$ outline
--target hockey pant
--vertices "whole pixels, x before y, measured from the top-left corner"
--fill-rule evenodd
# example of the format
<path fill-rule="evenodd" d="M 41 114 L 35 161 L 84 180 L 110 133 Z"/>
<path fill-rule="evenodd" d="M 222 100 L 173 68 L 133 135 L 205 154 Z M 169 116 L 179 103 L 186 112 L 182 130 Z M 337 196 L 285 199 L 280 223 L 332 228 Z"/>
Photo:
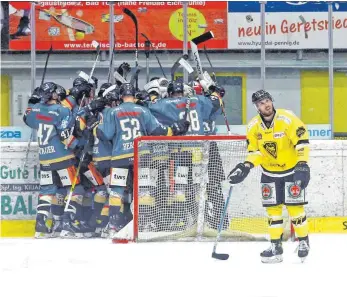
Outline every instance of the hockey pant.
<path fill-rule="evenodd" d="M 96 168 L 93 162 L 90 162 L 87 166 L 81 169 L 81 183 L 84 187 L 86 194 L 84 198 L 83 207 L 83 212 L 82 219 L 85 221 L 89 221 L 92 226 L 96 225 L 96 220 L 100 217 L 102 209 L 107 200 L 108 196 L 107 189 L 103 179 L 107 176 L 107 171 L 104 172 L 104 175 Z"/>
<path fill-rule="evenodd" d="M 307 203 L 305 194 L 305 190 L 301 189 L 299 185 L 296 185 L 293 181 L 293 175 L 275 177 L 271 177 L 263 174 L 261 178 L 262 204 L 266 209 L 268 216 L 268 222 L 270 239 L 275 241 L 281 238 L 284 229 L 283 210 L 283 205 L 287 206 L 286 207 L 296 234 L 299 239 L 306 239 L 308 235 L 308 228 L 307 219 L 304 207 Z"/>
<path fill-rule="evenodd" d="M 61 216 L 64 212 L 64 200 L 69 193 L 76 174 L 76 166 L 71 166 L 65 169 L 49 171 L 45 171 L 41 170 L 40 175 L 40 190 L 39 199 L 37 207 L 37 216 L 46 218 L 51 210 L 53 216 Z M 77 211 L 81 210 L 83 198 L 85 193 L 84 188 L 79 184 L 81 179 L 77 178 L 77 184 L 73 192 L 67 213 L 68 213 L 75 217 Z"/>

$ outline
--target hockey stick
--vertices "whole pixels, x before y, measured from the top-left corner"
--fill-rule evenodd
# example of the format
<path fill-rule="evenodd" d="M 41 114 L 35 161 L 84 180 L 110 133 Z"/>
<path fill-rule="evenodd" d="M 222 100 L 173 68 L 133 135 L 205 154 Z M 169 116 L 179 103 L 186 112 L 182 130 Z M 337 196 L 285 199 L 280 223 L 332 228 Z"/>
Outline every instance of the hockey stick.
<path fill-rule="evenodd" d="M 137 66 L 135 72 L 130 81 L 130 84 L 134 85 L 135 81 L 137 84 L 138 80 L 138 76 L 140 72 L 143 69 L 139 66 Z M 136 89 L 137 90 L 138 90 L 137 86 Z"/>
<path fill-rule="evenodd" d="M 45 65 L 42 78 L 41 83 L 41 87 L 43 84 L 45 79 L 48 63 L 48 61 L 53 50 L 53 48 L 51 44 L 48 54 L 47 53 L 47 57 L 45 63 Z"/>
<path fill-rule="evenodd" d="M 76 186 L 79 175 L 80 169 L 86 154 L 88 150 L 89 142 L 89 138 L 88 136 L 88 140 L 83 149 L 81 157 L 75 174 L 73 182 L 71 186 L 69 194 L 65 205 L 64 211 L 65 213 L 68 209 L 69 205 L 71 201 L 72 195 Z M 97 124 L 96 122 L 95 124 Z"/>
<path fill-rule="evenodd" d="M 94 41 L 93 40 L 92 44 L 95 48 L 96 46 L 97 53 L 93 66 L 89 75 L 88 82 L 89 84 L 89 80 L 92 77 L 97 63 L 100 53 L 100 45 L 98 42 Z M 67 140 L 65 145 L 65 149 L 67 149 L 72 137 L 74 131 L 75 125 L 73 125 L 70 130 L 69 136 Z M 77 113 L 81 110 L 85 97 L 85 93 L 83 96 L 77 112 Z"/>
<path fill-rule="evenodd" d="M 138 24 L 136 16 L 134 15 L 132 11 L 131 12 L 128 8 L 124 8 L 123 11 L 123 12 L 131 18 L 135 26 L 135 43 L 136 47 L 135 52 L 135 66 L 138 67 Z M 136 89 L 138 89 L 138 77 L 136 80 Z"/>
<path fill-rule="evenodd" d="M 25 169 L 27 164 L 29 151 L 30 151 L 31 143 L 33 140 L 34 133 L 34 129 L 31 129 L 31 132 L 30 137 L 28 141 L 26 152 L 25 160 L 23 166 L 23 172 Z M 53 50 L 52 43 L 51 45 L 46 58 L 45 65 L 41 81 L 41 87 L 43 84 L 45 79 L 48 63 L 50 56 Z"/>
<path fill-rule="evenodd" d="M 205 80 L 205 76 L 202 68 L 201 61 L 199 55 L 197 44 L 199 44 L 213 38 L 214 37 L 213 32 L 209 31 L 195 38 L 190 42 L 193 55 L 196 65 L 196 67 L 199 79 Z M 218 96 L 224 119 L 228 131 L 228 135 L 231 135 L 230 125 L 229 124 L 222 99 Z M 206 47 L 204 45 L 204 52 L 207 59 L 211 67 L 212 71 L 212 75 L 214 83 L 217 84 L 217 81 L 213 66 L 210 60 L 206 50 Z"/>
<path fill-rule="evenodd" d="M 210 67 L 212 71 L 212 77 L 215 83 L 217 84 L 217 80 L 213 65 L 212 64 L 210 59 L 209 58 L 206 47 L 204 44 L 204 53 L 209 63 Z"/>
<path fill-rule="evenodd" d="M 150 43 L 147 39 L 145 42 L 145 47 L 146 63 L 146 80 L 148 84 L 149 81 L 149 63 L 150 47 Z"/>
<path fill-rule="evenodd" d="M 165 74 L 164 70 L 160 61 L 156 53 L 156 49 L 155 51 L 153 44 L 147 36 L 143 33 L 140 34 L 147 40 L 145 41 L 148 41 L 149 42 L 152 48 L 154 54 L 161 70 L 164 77 L 167 79 L 166 75 Z"/>
<path fill-rule="evenodd" d="M 222 228 L 227 211 L 227 210 L 232 193 L 233 187 L 232 185 L 229 190 L 229 193 L 226 201 L 224 205 L 223 211 L 221 215 L 221 218 L 220 223 L 218 227 L 218 231 L 216 239 L 213 247 L 212 258 L 214 258 L 220 260 L 226 260 L 229 258 L 229 254 L 223 253 L 217 253 L 216 251 L 217 245 L 220 239 L 221 235 Z"/>
<path fill-rule="evenodd" d="M 231 132 L 229 123 L 226 115 L 225 108 L 223 103 L 222 98 L 219 97 L 220 104 L 222 112 L 227 129 L 228 133 L 228 135 L 231 135 Z M 204 52 L 207 59 L 210 65 L 212 72 L 212 77 L 217 86 L 218 82 L 217 84 L 217 78 L 215 73 L 214 68 L 212 64 L 210 59 L 209 58 L 206 48 L 205 44 L 204 47 Z"/>
<path fill-rule="evenodd" d="M 115 71 L 114 74 L 114 78 L 119 81 L 123 84 L 124 83 L 128 83 L 128 81 L 117 71 Z"/>
<path fill-rule="evenodd" d="M 202 43 L 208 40 L 213 38 L 214 36 L 211 30 L 191 40 L 190 43 L 194 61 L 195 61 L 197 72 L 199 79 L 203 80 L 205 79 L 200 59 L 197 45 Z"/>
<path fill-rule="evenodd" d="M 183 54 L 185 55 L 180 56 L 175 62 L 171 68 L 171 81 L 174 81 L 175 78 L 175 74 L 180 65 L 182 65 L 181 63 L 181 59 L 187 60 L 188 59 L 188 55 L 187 54 Z"/>

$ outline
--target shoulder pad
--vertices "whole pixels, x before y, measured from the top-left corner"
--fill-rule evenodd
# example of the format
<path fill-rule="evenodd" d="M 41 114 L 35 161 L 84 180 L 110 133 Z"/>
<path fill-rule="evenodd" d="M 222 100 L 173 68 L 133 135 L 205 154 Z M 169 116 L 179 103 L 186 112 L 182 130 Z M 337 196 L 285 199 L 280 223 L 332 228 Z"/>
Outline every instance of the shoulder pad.
<path fill-rule="evenodd" d="M 258 116 L 255 117 L 248 123 L 247 128 L 249 130 L 251 130 L 252 127 L 256 125 L 259 121 Z"/>
<path fill-rule="evenodd" d="M 282 121 L 283 121 L 287 124 L 290 124 L 292 121 L 291 117 L 296 115 L 293 115 L 295 114 L 290 111 L 282 109 L 283 110 L 278 110 L 277 120 Z"/>

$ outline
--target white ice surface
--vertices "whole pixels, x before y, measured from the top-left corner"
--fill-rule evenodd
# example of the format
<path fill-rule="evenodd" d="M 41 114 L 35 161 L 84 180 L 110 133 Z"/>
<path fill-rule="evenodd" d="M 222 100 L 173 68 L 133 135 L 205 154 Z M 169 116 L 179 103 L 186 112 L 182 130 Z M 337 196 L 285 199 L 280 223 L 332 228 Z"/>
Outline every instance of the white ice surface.
<path fill-rule="evenodd" d="M 347 297 L 347 235 L 311 235 L 311 252 L 305 263 L 300 263 L 294 251 L 297 243 L 284 243 L 284 262 L 279 264 L 261 264 L 258 253 L 269 246 L 267 242 L 220 243 L 217 251 L 230 253 L 229 261 L 219 261 L 211 258 L 212 243 L 173 243 L 113 244 L 108 240 L 95 239 L 87 240 L 77 240 L 57 239 L 45 240 L 23 239 L 0 239 L 0 297 L 27 297 L 31 296 L 64 297 L 114 296 L 127 297 L 138 296 L 183 297 L 188 296 L 205 297 L 312 297 L 320 296 L 329 297 Z"/>

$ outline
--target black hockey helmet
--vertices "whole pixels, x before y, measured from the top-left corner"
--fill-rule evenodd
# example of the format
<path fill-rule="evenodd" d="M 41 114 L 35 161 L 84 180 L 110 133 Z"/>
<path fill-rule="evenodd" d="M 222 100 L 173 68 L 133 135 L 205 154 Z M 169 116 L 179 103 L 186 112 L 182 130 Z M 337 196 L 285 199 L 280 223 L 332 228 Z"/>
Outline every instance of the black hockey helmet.
<path fill-rule="evenodd" d="M 32 98 L 36 99 L 40 99 L 41 97 L 41 89 L 40 87 L 36 87 L 34 90 L 34 91 L 31 96 Z"/>
<path fill-rule="evenodd" d="M 85 80 L 85 79 L 81 77 L 78 77 L 74 79 L 73 83 L 73 87 L 75 87 L 85 84 L 89 83 Z"/>
<path fill-rule="evenodd" d="M 40 91 L 41 102 L 45 103 L 50 100 L 52 99 L 54 93 L 56 93 L 57 87 L 58 86 L 54 83 L 52 82 L 44 82 L 40 87 Z"/>
<path fill-rule="evenodd" d="M 264 90 L 260 90 L 252 94 L 252 103 L 255 104 L 260 101 L 264 99 L 271 99 L 269 100 L 274 101 L 272 95 L 271 97 L 270 93 Z"/>
<path fill-rule="evenodd" d="M 100 87 L 99 91 L 98 92 L 98 97 L 101 97 L 105 91 L 107 89 L 112 86 L 112 84 L 107 82 L 108 83 L 103 83 Z"/>
<path fill-rule="evenodd" d="M 134 86 L 132 84 L 128 83 L 125 83 L 121 85 L 120 90 L 120 95 L 121 97 L 128 96 L 135 96 L 136 91 Z"/>
<path fill-rule="evenodd" d="M 113 103 L 111 102 L 116 102 L 120 100 L 120 92 L 119 88 L 117 84 L 113 85 L 112 85 L 103 92 L 102 97 L 106 102 L 106 104 L 110 105 Z"/>
<path fill-rule="evenodd" d="M 57 92 L 58 98 L 61 101 L 65 99 L 67 95 L 65 88 L 61 87 L 63 86 L 57 85 L 56 94 Z"/>
<path fill-rule="evenodd" d="M 174 81 L 169 83 L 168 88 L 168 94 L 170 95 L 174 93 L 183 93 L 184 91 L 184 85 L 182 80 L 176 80 Z"/>

